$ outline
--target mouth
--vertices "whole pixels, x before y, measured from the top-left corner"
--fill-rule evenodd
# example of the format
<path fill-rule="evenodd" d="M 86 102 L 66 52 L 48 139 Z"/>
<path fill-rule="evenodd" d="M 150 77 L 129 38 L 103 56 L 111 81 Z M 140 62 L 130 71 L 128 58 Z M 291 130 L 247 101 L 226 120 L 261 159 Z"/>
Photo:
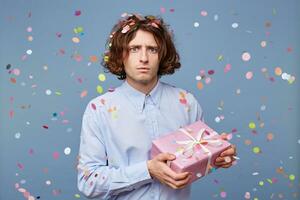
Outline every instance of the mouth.
<path fill-rule="evenodd" d="M 144 67 L 140 67 L 136 69 L 141 72 L 146 72 L 150 70 L 150 68 Z"/>

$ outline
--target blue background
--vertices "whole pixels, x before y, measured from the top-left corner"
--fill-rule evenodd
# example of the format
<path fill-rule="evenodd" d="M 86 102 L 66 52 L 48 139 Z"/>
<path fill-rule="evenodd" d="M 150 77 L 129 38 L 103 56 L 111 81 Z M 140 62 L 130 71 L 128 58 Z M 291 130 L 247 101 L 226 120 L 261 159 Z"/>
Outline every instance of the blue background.
<path fill-rule="evenodd" d="M 233 137 L 231 142 L 237 145 L 239 159 L 237 164 L 229 169 L 221 169 L 194 183 L 192 187 L 192 199 L 245 199 L 245 195 L 248 191 L 253 199 L 300 199 L 299 167 L 300 131 L 299 122 L 299 80 L 300 56 L 299 39 L 300 31 L 299 14 L 300 2 L 296 0 L 283 1 L 279 0 L 257 1 L 139 1 L 45 1 L 21 0 L 17 1 L 1 0 L 0 15 L 0 94 L 1 100 L 0 137 L 0 200 L 25 199 L 26 192 L 37 199 L 86 199 L 77 189 L 77 174 L 76 167 L 82 115 L 87 102 L 98 95 L 96 88 L 99 84 L 105 92 L 111 87 L 116 87 L 122 83 L 116 77 L 106 73 L 106 81 L 100 81 L 97 76 L 104 71 L 100 64 L 101 56 L 105 49 L 105 43 L 113 25 L 123 12 L 136 12 L 144 14 L 161 15 L 174 31 L 176 46 L 180 54 L 182 66 L 174 75 L 163 77 L 164 81 L 188 90 L 194 94 L 204 109 L 206 123 L 217 131 L 231 133 Z M 280 67 L 282 71 L 295 77 L 295 81 L 290 83 L 275 74 L 275 67 Z M 250 61 L 244 61 L 241 56 L 245 52 L 251 53 Z M 73 29 L 77 27 L 83 27 L 83 33 L 75 33 Z M 250 70 L 253 74 L 253 79 L 246 79 L 245 75 Z M 205 70 L 205 77 L 199 81 L 200 70 Z M 97 56 L 98 62 L 92 62 L 89 56 Z M 229 63 L 232 69 L 225 73 L 224 69 Z M 63 152 L 68 146 L 71 150 L 70 155 Z M 80 39 L 79 43 L 72 42 L 73 36 Z M 253 129 L 249 128 L 251 121 L 257 126 Z M 255 147 L 260 148 L 260 153 L 252 152 Z M 82 11 L 80 16 L 74 15 L 77 10 Z M 200 81 L 203 85 L 202 90 L 197 87 Z M 218 116 L 222 116 L 224 120 L 216 121 Z M 266 47 L 261 46 L 262 41 L 266 41 Z M 214 74 L 209 75 L 208 70 L 214 70 Z M 205 82 L 208 77 L 212 78 L 210 83 Z M 48 89 L 52 92 L 49 96 L 45 93 Z M 27 40 L 29 36 L 33 37 L 32 41 Z M 32 27 L 32 31 L 28 32 L 28 27 Z M 193 26 L 197 21 L 200 26 Z M 74 59 L 81 56 L 81 61 Z M 32 50 L 31 56 L 26 52 Z M 235 29 L 234 23 L 239 24 Z"/>

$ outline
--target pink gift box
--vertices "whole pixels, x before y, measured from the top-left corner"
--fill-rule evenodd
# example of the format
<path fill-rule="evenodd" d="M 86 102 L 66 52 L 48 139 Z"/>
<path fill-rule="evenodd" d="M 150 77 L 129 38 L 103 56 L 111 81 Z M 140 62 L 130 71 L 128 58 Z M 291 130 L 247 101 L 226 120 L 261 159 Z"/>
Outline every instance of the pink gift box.
<path fill-rule="evenodd" d="M 214 164 L 215 160 L 225 149 L 229 148 L 231 144 L 225 140 L 216 132 L 204 123 L 202 121 L 198 121 L 185 127 L 181 128 L 176 131 L 152 141 L 151 155 L 151 159 L 155 156 L 160 153 L 166 152 L 171 153 L 176 155 L 176 159 L 168 163 L 171 169 L 178 173 L 185 172 L 191 172 L 192 176 L 189 182 L 190 183 L 206 175 L 211 172 L 217 168 Z"/>

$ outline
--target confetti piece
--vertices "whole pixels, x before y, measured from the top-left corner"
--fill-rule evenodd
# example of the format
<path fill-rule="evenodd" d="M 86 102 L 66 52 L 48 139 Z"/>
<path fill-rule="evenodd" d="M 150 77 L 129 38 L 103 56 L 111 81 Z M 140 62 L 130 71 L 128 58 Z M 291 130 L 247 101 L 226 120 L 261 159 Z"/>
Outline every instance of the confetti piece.
<path fill-rule="evenodd" d="M 239 24 L 237 23 L 233 23 L 232 26 L 232 28 L 236 29 L 237 27 L 238 29 Z"/>
<path fill-rule="evenodd" d="M 74 197 L 76 198 L 80 198 L 80 195 L 79 194 L 75 194 Z"/>
<path fill-rule="evenodd" d="M 32 32 L 32 27 L 27 27 L 27 32 Z"/>
<path fill-rule="evenodd" d="M 261 149 L 258 147 L 253 147 L 252 151 L 256 154 L 261 153 Z"/>
<path fill-rule="evenodd" d="M 267 140 L 269 141 L 273 140 L 274 136 L 272 133 L 268 133 L 267 136 Z"/>
<path fill-rule="evenodd" d="M 64 150 L 65 155 L 69 155 L 71 152 L 71 148 L 70 147 L 66 147 Z"/>
<path fill-rule="evenodd" d="M 96 110 L 96 106 L 93 102 L 91 105 L 91 106 L 93 110 Z"/>
<path fill-rule="evenodd" d="M 17 163 L 18 168 L 22 170 L 24 169 L 24 165 L 20 163 Z"/>
<path fill-rule="evenodd" d="M 52 91 L 49 89 L 48 89 L 45 91 L 46 95 L 51 95 Z"/>
<path fill-rule="evenodd" d="M 264 184 L 264 182 L 263 181 L 259 181 L 259 186 L 263 186 Z"/>
<path fill-rule="evenodd" d="M 51 185 L 51 181 L 49 180 L 48 179 L 45 183 L 47 184 L 45 185 Z"/>
<path fill-rule="evenodd" d="M 208 15 L 207 11 L 203 10 L 203 12 L 202 10 L 200 14 L 202 15 L 200 16 L 204 16 L 204 17 Z"/>
<path fill-rule="evenodd" d="M 28 36 L 27 39 L 29 42 L 33 41 L 33 37 L 32 36 Z"/>
<path fill-rule="evenodd" d="M 255 123 L 254 122 L 250 122 L 249 125 L 250 130 L 251 129 L 255 129 L 256 127 Z"/>
<path fill-rule="evenodd" d="M 195 28 L 199 27 L 199 22 L 194 22 L 194 26 Z"/>
<path fill-rule="evenodd" d="M 267 42 L 265 41 L 261 41 L 260 46 L 261 44 L 261 47 L 265 48 L 267 44 Z"/>
<path fill-rule="evenodd" d="M 251 145 L 252 143 L 252 141 L 248 139 L 247 140 L 246 139 L 244 143 L 247 145 Z"/>
<path fill-rule="evenodd" d="M 55 160 L 57 160 L 59 157 L 59 152 L 54 152 L 52 155 Z"/>
<path fill-rule="evenodd" d="M 25 52 L 29 55 L 31 55 L 32 54 L 32 50 L 30 49 Z"/>
<path fill-rule="evenodd" d="M 46 129 L 50 128 L 46 125 L 41 126 L 45 129 Z"/>
<path fill-rule="evenodd" d="M 260 174 L 257 172 L 253 172 L 252 175 L 255 176 Z"/>
<path fill-rule="evenodd" d="M 219 55 L 217 58 L 218 61 L 222 61 L 224 59 L 223 55 Z"/>
<path fill-rule="evenodd" d="M 76 16 L 80 16 L 81 15 L 81 11 L 80 10 L 76 10 L 74 14 Z"/>
<path fill-rule="evenodd" d="M 218 21 L 219 17 L 217 14 L 215 15 L 214 16 L 214 21 Z"/>
<path fill-rule="evenodd" d="M 226 73 L 231 70 L 231 64 L 226 64 L 225 68 L 224 69 L 224 73 Z"/>
<path fill-rule="evenodd" d="M 83 27 L 79 26 L 77 27 L 76 27 L 73 29 L 74 33 L 79 34 L 77 33 L 82 33 L 83 31 Z"/>
<path fill-rule="evenodd" d="M 280 76 L 282 73 L 282 69 L 280 67 L 276 67 L 274 71 L 275 71 L 275 75 Z"/>
<path fill-rule="evenodd" d="M 204 86 L 202 82 L 198 82 L 197 84 L 197 88 L 201 90 L 202 88 L 203 90 L 203 86 Z"/>
<path fill-rule="evenodd" d="M 294 181 L 295 179 L 295 175 L 291 174 L 289 176 L 289 180 Z"/>
<path fill-rule="evenodd" d="M 232 157 L 226 156 L 224 160 L 225 160 L 226 163 L 230 163 L 232 159 L 230 158 Z"/>
<path fill-rule="evenodd" d="M 17 139 L 20 139 L 21 135 L 18 131 L 15 135 L 16 140 Z"/>
<path fill-rule="evenodd" d="M 250 72 L 247 72 L 245 76 L 247 80 L 248 78 L 248 80 L 252 79 L 253 75 L 253 72 L 249 71 Z"/>
<path fill-rule="evenodd" d="M 73 37 L 72 40 L 74 43 L 79 43 L 80 41 L 81 40 L 77 37 Z"/>
<path fill-rule="evenodd" d="M 225 191 L 222 191 L 220 194 L 220 195 L 222 198 L 226 198 L 227 194 Z"/>
<path fill-rule="evenodd" d="M 98 61 L 98 60 L 97 56 L 93 55 L 92 56 L 91 55 L 89 59 L 91 62 L 95 62 L 94 63 Z"/>
<path fill-rule="evenodd" d="M 87 96 L 88 91 L 86 90 L 85 90 L 81 92 L 80 97 L 82 98 L 86 96 Z"/>
<path fill-rule="evenodd" d="M 206 84 L 210 84 L 212 79 L 210 77 L 206 77 L 205 82 Z"/>
<path fill-rule="evenodd" d="M 96 89 L 99 94 L 103 93 L 103 89 L 99 84 Z"/>
<path fill-rule="evenodd" d="M 104 74 L 102 73 L 101 72 L 98 76 L 98 79 L 103 82 L 104 80 L 105 82 L 106 78 Z"/>
<path fill-rule="evenodd" d="M 250 192 L 245 192 L 244 198 L 246 199 L 250 199 L 251 197 Z"/>
<path fill-rule="evenodd" d="M 251 58 L 251 56 L 249 52 L 244 52 L 242 55 L 242 60 L 246 62 L 250 60 Z"/>

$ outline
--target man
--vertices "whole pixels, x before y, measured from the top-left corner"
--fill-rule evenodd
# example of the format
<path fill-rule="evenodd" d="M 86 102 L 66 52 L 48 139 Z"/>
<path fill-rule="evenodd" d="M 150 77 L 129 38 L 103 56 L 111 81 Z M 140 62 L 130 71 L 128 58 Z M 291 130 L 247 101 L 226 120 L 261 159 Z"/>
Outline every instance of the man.
<path fill-rule="evenodd" d="M 162 153 L 150 160 L 151 141 L 198 120 L 203 120 L 203 113 L 201 108 L 194 96 L 182 89 L 171 86 L 158 80 L 162 75 L 173 74 L 176 69 L 180 68 L 179 56 L 173 43 L 171 34 L 163 20 L 152 16 L 143 16 L 136 14 L 128 14 L 114 26 L 108 42 L 108 50 L 105 54 L 103 64 L 110 72 L 118 76 L 120 80 L 125 80 L 121 86 L 90 101 L 83 115 L 78 170 L 78 188 L 87 197 L 97 197 L 101 199 L 143 199 L 180 200 L 189 198 L 191 186 L 186 184 L 190 177 L 189 172 L 177 173 L 170 169 L 166 162 L 176 159 L 172 153 Z M 235 147 L 225 150 L 215 161 L 218 166 L 225 168 L 230 167 L 234 161 Z"/>

